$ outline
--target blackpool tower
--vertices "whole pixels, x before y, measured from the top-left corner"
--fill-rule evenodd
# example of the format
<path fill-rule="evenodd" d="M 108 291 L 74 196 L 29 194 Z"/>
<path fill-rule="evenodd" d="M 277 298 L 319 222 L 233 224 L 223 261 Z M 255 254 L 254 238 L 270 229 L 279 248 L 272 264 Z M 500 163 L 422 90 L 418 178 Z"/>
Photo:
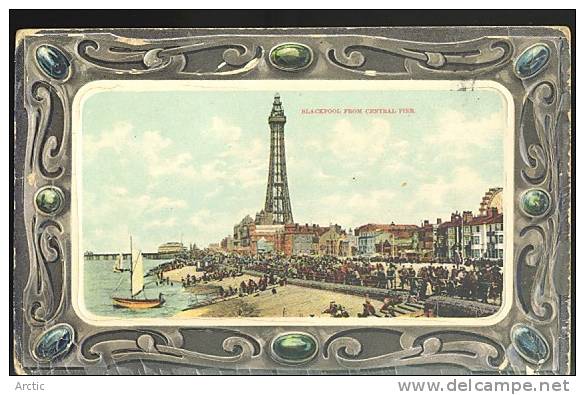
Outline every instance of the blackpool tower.
<path fill-rule="evenodd" d="M 273 107 L 268 120 L 270 128 L 270 150 L 269 169 L 265 205 L 264 210 L 266 214 L 271 214 L 273 224 L 289 224 L 293 223 L 293 218 L 290 199 L 287 179 L 285 149 L 284 128 L 286 120 L 278 92 L 274 97 Z"/>

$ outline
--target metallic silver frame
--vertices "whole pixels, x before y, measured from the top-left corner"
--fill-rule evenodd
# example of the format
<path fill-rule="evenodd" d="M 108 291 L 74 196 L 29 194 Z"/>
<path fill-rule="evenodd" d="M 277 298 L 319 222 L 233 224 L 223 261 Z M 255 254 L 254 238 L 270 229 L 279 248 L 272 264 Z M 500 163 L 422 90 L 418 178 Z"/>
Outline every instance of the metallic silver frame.
<path fill-rule="evenodd" d="M 518 27 L 380 28 L 169 30 L 54 30 L 21 32 L 16 46 L 15 189 L 14 329 L 15 361 L 19 372 L 33 374 L 372 374 L 467 374 L 471 373 L 522 374 L 530 370 L 543 374 L 565 374 L 569 372 L 570 304 L 570 115 L 570 40 L 565 28 Z M 515 175 L 513 244 L 514 283 L 513 306 L 504 319 L 491 326 L 426 326 L 414 327 L 320 326 L 148 327 L 114 328 L 89 325 L 75 315 L 71 302 L 71 105 L 76 92 L 88 82 L 105 79 L 229 79 L 281 79 L 382 80 L 435 79 L 492 80 L 505 86 L 514 96 L 515 122 L 514 171 Z M 306 333 L 318 340 L 318 355 L 305 363 L 292 366 L 271 355 L 271 340 L 286 332 Z M 293 72 L 276 69 L 268 59 L 270 48 L 289 42 L 307 45 L 313 53 L 312 64 Z M 547 359 L 536 365 L 519 354 L 510 339 L 510 329 L 519 323 L 534 329 L 549 348 Z M 35 359 L 34 347 L 52 327 L 63 323 L 71 325 L 75 337 L 63 354 L 48 363 Z M 47 44 L 57 48 L 68 59 L 70 69 L 64 79 L 53 78 L 40 69 L 35 57 L 36 47 Z M 540 71 L 527 79 L 515 74 L 515 63 L 524 50 L 536 44 L 547 45 L 551 55 Z M 544 215 L 532 218 L 519 208 L 520 196 L 533 187 L 546 191 L 552 203 Z M 66 201 L 61 211 L 48 216 L 34 206 L 36 192 L 48 184 L 60 189 Z"/>

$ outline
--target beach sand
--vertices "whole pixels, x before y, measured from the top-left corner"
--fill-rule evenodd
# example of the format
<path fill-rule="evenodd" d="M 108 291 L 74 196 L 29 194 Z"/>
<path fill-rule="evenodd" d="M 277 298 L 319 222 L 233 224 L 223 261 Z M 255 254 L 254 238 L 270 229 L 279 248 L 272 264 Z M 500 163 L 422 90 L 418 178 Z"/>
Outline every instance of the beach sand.
<path fill-rule="evenodd" d="M 230 277 L 224 279 L 220 281 L 208 281 L 206 284 L 198 283 L 198 285 L 216 286 L 221 286 L 227 288 L 230 286 L 237 289 L 242 281 L 248 281 L 249 279 L 253 279 L 257 282 L 260 277 L 244 274 L 234 278 Z M 194 276 L 199 279 L 203 276 L 203 272 L 197 272 L 193 266 L 183 267 L 183 268 L 170 271 L 164 273 L 164 278 L 168 277 L 171 281 L 181 283 L 181 279 L 185 279 L 188 274 L 192 277 Z"/>
<path fill-rule="evenodd" d="M 334 301 L 344 307 L 351 317 L 356 317 L 363 309 L 364 297 L 332 291 L 303 287 L 289 284 L 284 286 L 271 286 L 267 290 L 250 295 L 240 297 L 236 295 L 209 305 L 180 312 L 175 317 L 182 318 L 207 317 L 311 317 L 309 316 L 330 318 L 330 315 L 321 312 L 328 308 L 330 302 Z M 190 290 L 195 293 L 205 292 L 206 287 L 221 286 L 227 289 L 230 285 L 237 290 L 242 281 L 247 281 L 252 278 L 257 282 L 258 277 L 245 274 L 234 278 L 225 278 L 220 281 L 210 281 L 205 284 L 200 283 Z M 186 267 L 165 273 L 171 280 L 179 282 L 188 275 L 201 277 L 203 273 L 195 271 L 194 267 Z M 371 299 L 371 302 L 379 313 L 383 302 Z M 272 294 L 272 288 L 276 288 L 276 294 Z"/>
<path fill-rule="evenodd" d="M 198 278 L 202 276 L 204 272 L 197 272 L 195 266 L 187 266 L 185 267 L 165 272 L 163 275 L 164 278 L 169 278 L 170 281 L 176 282 L 180 283 L 182 278 L 186 278 L 188 274 L 192 276 L 196 276 Z"/>
<path fill-rule="evenodd" d="M 352 317 L 363 310 L 364 297 L 291 285 L 285 286 L 275 286 L 277 294 L 272 294 L 271 289 L 252 295 L 241 297 L 236 296 L 230 299 L 218 302 L 214 304 L 181 312 L 176 316 L 181 318 L 204 317 L 235 317 L 239 316 L 258 317 L 309 317 L 312 313 L 316 317 L 330 317 L 330 315 L 322 313 L 328 306 L 331 300 L 345 307 Z M 376 301 L 371 301 L 378 310 L 383 303 Z M 239 283 L 244 276 L 237 278 Z"/>

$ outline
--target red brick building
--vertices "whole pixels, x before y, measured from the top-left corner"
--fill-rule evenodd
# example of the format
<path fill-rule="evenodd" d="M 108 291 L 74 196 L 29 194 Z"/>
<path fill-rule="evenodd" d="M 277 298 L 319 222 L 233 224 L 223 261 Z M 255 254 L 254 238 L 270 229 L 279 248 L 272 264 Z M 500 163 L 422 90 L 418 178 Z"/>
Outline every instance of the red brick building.
<path fill-rule="evenodd" d="M 316 254 L 318 251 L 319 237 L 329 229 L 315 224 L 307 224 L 303 225 L 297 224 L 286 224 L 284 232 L 283 251 L 285 255 Z"/>
<path fill-rule="evenodd" d="M 329 227 L 322 227 L 316 224 L 308 225 L 293 224 L 275 225 L 261 225 L 249 224 L 250 246 L 250 251 L 253 255 L 258 252 L 267 252 L 282 253 L 286 255 L 314 254 L 318 253 L 319 243 L 319 237 L 329 230 Z"/>

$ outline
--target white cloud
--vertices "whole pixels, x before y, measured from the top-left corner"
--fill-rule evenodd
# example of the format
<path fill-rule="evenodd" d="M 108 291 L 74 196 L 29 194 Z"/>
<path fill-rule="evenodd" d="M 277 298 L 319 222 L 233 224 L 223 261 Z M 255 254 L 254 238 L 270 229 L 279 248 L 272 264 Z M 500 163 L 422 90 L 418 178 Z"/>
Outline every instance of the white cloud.
<path fill-rule="evenodd" d="M 480 118 L 473 118 L 463 112 L 453 109 L 444 111 L 438 118 L 436 124 L 436 128 L 427 132 L 422 142 L 426 144 L 434 151 L 439 154 L 439 158 L 468 159 L 473 157 L 472 149 L 480 149 L 484 148 L 488 145 L 498 141 L 502 141 L 507 124 L 506 118 L 502 112 L 492 113 L 488 116 Z"/>
<path fill-rule="evenodd" d="M 227 165 L 224 161 L 220 160 L 213 160 L 202 164 L 200 170 L 198 179 L 204 181 L 223 181 L 229 178 L 226 170 Z"/>
<path fill-rule="evenodd" d="M 230 124 L 222 118 L 218 116 L 213 116 L 211 119 L 211 127 L 203 132 L 204 136 L 218 139 L 225 142 L 235 142 L 239 140 L 242 133 L 242 129 L 238 126 Z"/>
<path fill-rule="evenodd" d="M 267 166 L 269 154 L 269 148 L 268 144 L 264 144 L 259 138 L 249 140 L 241 141 L 237 144 L 227 146 L 225 150 L 217 156 L 221 158 L 225 161 L 230 160 L 234 163 L 225 174 L 228 181 L 239 185 L 244 188 L 254 187 L 262 184 L 266 182 Z"/>
<path fill-rule="evenodd" d="M 171 210 L 183 208 L 187 207 L 187 203 L 183 200 L 179 199 L 175 199 L 164 196 L 153 198 L 147 195 L 144 195 L 140 197 L 145 199 L 146 203 L 145 207 L 145 211 L 156 212 L 164 210 Z"/>
<path fill-rule="evenodd" d="M 110 186 L 109 188 L 112 195 L 119 197 L 128 195 L 128 192 L 127 188 L 119 186 Z"/>
<path fill-rule="evenodd" d="M 133 125 L 127 122 L 118 122 L 110 129 L 105 130 L 96 136 L 89 134 L 83 138 L 83 151 L 85 156 L 84 160 L 89 161 L 96 159 L 99 154 L 110 156 L 115 153 L 120 161 L 128 161 L 130 154 L 134 161 L 143 163 L 146 167 L 147 174 L 155 178 L 170 176 L 177 176 L 192 179 L 198 175 L 192 164 L 193 160 L 192 155 L 188 152 L 181 152 L 177 146 L 172 140 L 161 135 L 160 131 L 147 131 L 137 134 L 133 134 Z"/>
<path fill-rule="evenodd" d="M 213 198 L 216 196 L 218 196 L 223 189 L 223 185 L 219 185 L 207 191 L 204 195 L 205 198 L 208 199 Z"/>
<path fill-rule="evenodd" d="M 387 189 L 378 189 L 365 192 L 356 192 L 346 196 L 337 194 L 325 196 L 321 199 L 321 203 L 325 206 L 336 207 L 346 207 L 353 210 L 361 210 L 365 211 L 381 209 L 391 204 L 392 200 L 395 196 L 395 191 Z"/>
<path fill-rule="evenodd" d="M 178 152 L 173 146 L 173 142 L 168 138 L 161 136 L 160 132 L 156 131 L 145 131 L 137 142 L 136 147 L 137 153 L 142 154 L 149 174 L 154 177 L 178 176 L 188 178 L 193 178 L 197 176 L 197 172 L 192 164 L 193 160 L 192 155 L 187 152 Z"/>
<path fill-rule="evenodd" d="M 391 174 L 400 173 L 411 172 L 415 170 L 411 165 L 411 161 L 404 160 L 396 158 L 389 158 L 383 166 L 383 170 Z"/>
<path fill-rule="evenodd" d="M 314 152 L 319 152 L 323 150 L 323 142 L 320 140 L 316 138 L 313 138 L 305 140 L 303 145 L 305 149 L 310 150 Z"/>
<path fill-rule="evenodd" d="M 118 213 L 122 213 L 129 218 L 134 218 L 143 214 L 148 214 L 156 216 L 160 215 L 164 215 L 170 211 L 187 208 L 187 202 L 183 200 L 165 196 L 153 197 L 147 194 L 137 195 L 132 195 L 127 192 L 125 188 L 116 186 L 105 187 L 104 193 L 116 197 L 112 200 L 104 200 L 96 198 L 92 193 L 85 192 L 83 198 L 83 214 L 89 218 L 93 219 L 108 218 L 116 218 Z"/>
<path fill-rule="evenodd" d="M 351 227 L 371 221 L 383 221 L 387 220 L 389 211 L 395 207 L 393 201 L 396 195 L 394 190 L 388 189 L 376 189 L 365 192 L 353 192 L 345 195 L 339 194 L 331 194 L 320 198 L 314 201 L 303 202 L 303 204 L 300 208 L 303 213 L 303 218 L 307 218 L 304 222 L 308 221 L 322 224 L 337 223 L 347 227 Z"/>
<path fill-rule="evenodd" d="M 135 247 L 144 250 L 154 250 L 157 244 L 166 241 L 155 238 L 151 239 L 151 233 L 156 235 L 156 229 L 162 228 L 172 231 L 174 227 L 179 226 L 179 220 L 176 214 L 182 214 L 187 207 L 186 201 L 166 196 L 154 197 L 146 194 L 136 195 L 129 193 L 122 187 L 110 186 L 104 188 L 104 193 L 115 197 L 111 199 L 98 199 L 92 193 L 84 192 L 83 201 L 83 220 L 84 242 L 90 241 L 84 248 L 96 250 L 93 252 L 115 252 L 121 249 L 128 249 L 128 237 L 131 235 L 135 236 Z M 104 218 L 108 219 L 106 228 L 102 222 Z M 149 229 L 145 234 L 144 229 Z M 123 220 L 116 220 L 123 217 Z M 139 235 L 143 239 L 138 239 Z"/>
<path fill-rule="evenodd" d="M 233 226 L 237 223 L 247 214 L 254 216 L 255 212 L 253 209 L 242 209 L 238 210 L 237 214 L 221 212 L 222 211 L 211 211 L 205 208 L 195 211 L 189 218 L 186 230 L 186 236 L 190 238 L 193 234 L 193 239 L 205 246 L 213 242 L 218 242 L 223 238 L 232 234 Z"/>
<path fill-rule="evenodd" d="M 337 179 L 337 177 L 330 174 L 325 173 L 322 168 L 317 168 L 316 170 L 315 168 L 314 174 L 313 176 L 317 179 L 325 181 L 329 180 L 333 180 Z"/>
<path fill-rule="evenodd" d="M 345 118 L 334 123 L 332 132 L 324 138 L 328 141 L 323 145 L 331 150 L 333 154 L 339 158 L 356 163 L 362 161 L 372 162 L 377 160 L 386 154 L 397 155 L 395 154 L 405 155 L 408 149 L 409 145 L 407 141 L 400 139 L 391 132 L 390 122 L 383 119 L 375 118 L 370 121 L 370 125 L 365 128 L 358 128 L 350 121 Z"/>
<path fill-rule="evenodd" d="M 176 142 L 165 136 L 159 131 L 149 131 L 134 133 L 133 125 L 127 122 L 120 122 L 96 135 L 87 134 L 84 138 L 84 154 L 87 161 L 106 156 L 110 159 L 114 156 L 123 163 L 129 160 L 144 164 L 149 179 L 144 180 L 145 188 L 155 189 L 160 180 L 168 178 L 183 179 L 195 182 L 225 182 L 245 188 L 255 187 L 264 183 L 268 153 L 267 143 L 259 139 L 240 139 L 242 132 L 240 127 L 229 124 L 219 116 L 212 117 L 210 128 L 202 133 L 210 138 L 216 138 L 225 143 L 223 150 L 215 154 L 215 158 L 194 166 L 195 161 L 192 154 L 181 150 L 180 142 Z"/>
<path fill-rule="evenodd" d="M 202 209 L 197 211 L 190 217 L 190 224 L 196 227 L 197 228 L 201 227 L 205 227 L 208 224 L 212 217 L 210 210 L 206 209 Z"/>
<path fill-rule="evenodd" d="M 127 144 L 128 145 L 131 139 L 131 132 L 133 128 L 131 124 L 127 122 L 118 122 L 110 129 L 102 131 L 99 135 L 88 134 L 83 137 L 82 142 L 83 146 L 84 160 L 93 160 L 101 150 L 111 150 L 115 153 L 120 154 Z"/>
<path fill-rule="evenodd" d="M 91 242 L 83 246 L 84 250 L 85 251 L 89 250 L 95 253 L 105 253 L 124 252 L 129 251 L 129 238 L 131 233 L 127 224 L 123 223 L 111 223 L 106 230 L 99 228 L 88 229 L 84 227 L 84 241 L 90 240 Z M 136 244 L 134 245 L 138 246 L 141 244 Z"/>
<path fill-rule="evenodd" d="M 224 144 L 224 149 L 214 155 L 214 159 L 202 164 L 198 169 L 196 179 L 206 182 L 216 182 L 220 181 L 245 188 L 258 186 L 265 182 L 264 175 L 268 153 L 268 146 L 260 138 L 242 139 L 242 128 L 229 122 L 218 116 L 212 116 L 211 121 L 211 126 L 202 132 L 202 136 L 219 141 Z"/>
<path fill-rule="evenodd" d="M 177 224 L 177 220 L 176 217 L 170 217 L 166 219 L 157 219 L 150 221 L 145 224 L 145 228 L 151 229 L 154 228 L 166 228 L 173 227 Z"/>
<path fill-rule="evenodd" d="M 461 166 L 453 169 L 451 175 L 439 175 L 435 177 L 433 181 L 420 184 L 416 190 L 415 195 L 416 200 L 420 203 L 418 207 L 454 207 L 452 208 L 475 210 L 479 204 L 482 194 L 492 186 L 478 171 L 467 166 Z"/>

